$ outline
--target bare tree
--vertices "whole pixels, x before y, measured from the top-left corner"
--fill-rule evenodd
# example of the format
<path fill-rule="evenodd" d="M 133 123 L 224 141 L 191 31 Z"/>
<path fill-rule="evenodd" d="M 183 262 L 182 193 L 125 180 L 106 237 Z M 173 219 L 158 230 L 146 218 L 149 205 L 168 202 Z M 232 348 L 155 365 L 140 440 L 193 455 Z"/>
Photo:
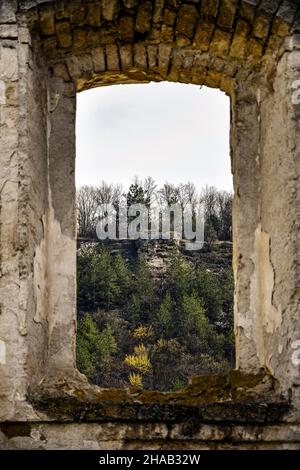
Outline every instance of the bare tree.
<path fill-rule="evenodd" d="M 113 204 L 114 206 L 119 204 L 122 197 L 123 191 L 123 187 L 120 185 L 115 185 L 109 184 L 104 181 L 102 181 L 98 187 L 96 189 L 97 194 L 96 195 L 98 204 Z"/>
<path fill-rule="evenodd" d="M 217 195 L 217 202 L 220 221 L 220 228 L 219 239 L 226 241 L 232 240 L 232 193 L 225 191 L 219 191 Z"/>
<path fill-rule="evenodd" d="M 178 202 L 178 189 L 176 186 L 166 182 L 163 186 L 158 192 L 161 205 L 166 205 L 169 207 L 173 204 L 177 202 Z"/>
<path fill-rule="evenodd" d="M 152 177 L 148 176 L 148 177 L 144 179 L 143 184 L 142 184 L 145 196 L 145 200 L 147 201 L 147 205 L 150 206 L 156 201 L 156 192 L 157 186 L 154 179 Z"/>
<path fill-rule="evenodd" d="M 177 192 L 178 200 L 183 210 L 187 205 L 191 205 L 192 211 L 194 211 L 196 207 L 198 198 L 196 188 L 194 184 L 190 182 L 184 184 L 182 183 L 181 182 L 177 188 Z"/>
<path fill-rule="evenodd" d="M 197 205 L 198 197 L 197 190 L 193 182 L 187 182 L 185 185 L 186 196 L 187 200 L 190 205 L 192 209 L 192 211 L 195 211 Z"/>
<path fill-rule="evenodd" d="M 214 187 L 210 186 L 206 186 L 202 191 L 200 197 L 200 202 L 204 205 L 205 227 L 205 239 L 209 246 L 218 239 L 219 229 L 220 231 L 220 225 L 217 200 L 218 200 L 218 190 Z"/>
<path fill-rule="evenodd" d="M 176 190 L 179 204 L 180 204 L 183 211 L 188 203 L 187 196 L 186 185 L 182 183 L 181 183 L 177 186 Z"/>
<path fill-rule="evenodd" d="M 97 189 L 92 186 L 82 186 L 77 192 L 77 214 L 78 236 L 81 237 L 95 237 L 95 232 L 97 220 Z"/>
<path fill-rule="evenodd" d="M 205 215 L 207 219 L 213 217 L 217 217 L 218 215 L 217 203 L 218 195 L 218 191 L 215 187 L 211 186 L 205 186 L 202 190 L 200 196 L 200 200 L 204 205 Z"/>

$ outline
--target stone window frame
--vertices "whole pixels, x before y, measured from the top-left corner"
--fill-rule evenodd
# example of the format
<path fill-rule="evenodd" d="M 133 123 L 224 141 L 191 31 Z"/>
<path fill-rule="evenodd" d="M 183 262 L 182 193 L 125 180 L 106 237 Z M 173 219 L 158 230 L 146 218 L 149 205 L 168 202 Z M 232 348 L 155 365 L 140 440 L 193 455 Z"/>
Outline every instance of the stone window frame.
<path fill-rule="evenodd" d="M 118 0 L 101 3 L 105 27 L 83 23 L 77 0 L 70 2 L 71 11 L 65 19 L 58 0 L 18 2 L 18 14 L 7 6 L 8 17 L 2 22 L 1 57 L 5 92 L 0 88 L 4 119 L 10 132 L 4 143 L 7 149 L 9 177 L 5 179 L 1 202 L 7 214 L 17 214 L 1 221 L 2 269 L 10 274 L 5 290 L 0 323 L 5 349 L 5 358 L 2 387 L 4 400 L 0 416 L 37 417 L 36 413 L 61 414 L 67 419 L 103 419 L 114 418 L 146 420 L 156 409 L 158 418 L 172 420 L 190 412 L 207 420 L 213 419 L 207 410 L 221 408 L 229 420 L 235 419 L 231 410 L 237 410 L 237 422 L 242 421 L 244 412 L 250 420 L 277 420 L 290 411 L 290 403 L 298 400 L 299 371 L 291 359 L 300 333 L 296 324 L 299 293 L 297 289 L 298 274 L 297 187 L 297 127 L 298 105 L 293 102 L 293 88 L 299 73 L 299 16 L 293 0 L 277 1 L 275 11 L 262 8 L 264 1 L 242 0 L 238 11 L 231 0 L 221 0 L 215 14 L 199 13 L 199 7 L 184 3 L 178 8 L 176 28 L 167 25 L 170 19 L 161 19 L 158 9 L 152 19 L 153 31 L 146 35 L 149 21 L 146 9 L 136 11 L 134 35 L 129 36 L 131 20 L 119 18 Z M 206 85 L 224 90 L 231 97 L 231 148 L 234 185 L 233 235 L 234 239 L 235 321 L 237 369 L 226 375 L 208 378 L 193 378 L 186 391 L 171 393 L 102 390 L 90 385 L 76 369 L 75 358 L 76 323 L 76 276 L 75 145 L 76 93 L 95 86 L 123 83 L 144 83 L 161 80 Z M 82 23 L 89 37 L 88 48 L 80 34 Z M 197 10 L 197 21 L 203 21 L 199 30 L 192 14 Z M 204 38 L 202 34 L 211 25 L 214 29 Z M 88 3 L 96 8 L 100 0 Z M 12 388 L 16 392 L 12 399 L 9 393 Z"/>

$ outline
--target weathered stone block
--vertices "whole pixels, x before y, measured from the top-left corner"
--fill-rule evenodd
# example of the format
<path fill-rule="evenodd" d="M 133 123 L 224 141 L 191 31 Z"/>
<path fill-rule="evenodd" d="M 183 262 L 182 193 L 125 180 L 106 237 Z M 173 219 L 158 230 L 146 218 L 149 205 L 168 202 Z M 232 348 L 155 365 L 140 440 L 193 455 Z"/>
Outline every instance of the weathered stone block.
<path fill-rule="evenodd" d="M 215 27 L 213 23 L 203 22 L 199 22 L 198 26 L 197 27 L 194 39 L 194 45 L 200 48 L 201 50 L 206 51 L 209 49 L 210 44 L 213 32 L 214 32 Z"/>
<path fill-rule="evenodd" d="M 71 2 L 67 2 L 68 14 L 68 16 L 70 19 L 71 24 L 83 25 L 85 23 L 85 19 L 87 14 L 87 2 L 83 2 L 80 0 L 74 0 Z"/>
<path fill-rule="evenodd" d="M 162 41 L 166 42 L 166 43 L 175 41 L 174 40 L 174 28 L 165 26 L 166 25 L 162 25 L 161 32 L 161 37 Z"/>
<path fill-rule="evenodd" d="M 248 47 L 249 55 L 254 58 L 257 59 L 259 59 L 263 54 L 263 46 L 261 42 L 253 38 L 251 39 L 250 39 Z"/>
<path fill-rule="evenodd" d="M 135 30 L 139 33 L 144 33 L 148 32 L 151 28 L 152 16 L 152 2 L 148 0 L 142 0 L 142 1 L 139 6 L 136 19 L 135 26 Z"/>
<path fill-rule="evenodd" d="M 107 45 L 105 49 L 106 50 L 106 54 L 107 70 L 116 71 L 120 70 L 118 47 L 115 45 Z"/>
<path fill-rule="evenodd" d="M 43 42 L 43 49 L 47 55 L 48 54 L 50 56 L 54 55 L 57 45 L 57 37 L 55 36 L 53 37 L 49 37 L 44 39 Z"/>
<path fill-rule="evenodd" d="M 239 12 L 240 17 L 245 19 L 251 23 L 249 24 L 252 24 L 254 20 L 256 11 L 256 6 L 258 5 L 259 1 L 259 0 L 255 1 L 257 2 L 243 2 L 240 7 Z"/>
<path fill-rule="evenodd" d="M 165 25 L 161 25 L 163 26 L 159 28 L 155 27 L 150 30 L 148 34 L 147 32 L 147 42 L 149 42 L 151 44 L 157 44 L 161 42 L 162 40 L 162 31 Z"/>
<path fill-rule="evenodd" d="M 1 25 L 0 23 L 0 39 L 17 39 L 18 37 L 18 30 L 17 25 L 13 24 L 9 24 Z"/>
<path fill-rule="evenodd" d="M 236 27 L 234 36 L 231 44 L 230 51 L 230 56 L 241 59 L 245 57 L 248 43 L 248 39 L 250 32 L 250 26 L 248 22 L 242 20 L 238 20 Z"/>
<path fill-rule="evenodd" d="M 172 47 L 164 45 L 160 45 L 158 49 L 158 64 L 159 68 L 165 72 L 169 71 L 168 70 L 171 58 L 172 51 Z"/>
<path fill-rule="evenodd" d="M 210 51 L 214 54 L 221 56 L 226 56 L 228 53 L 231 41 L 231 34 L 217 28 L 214 33 L 210 46 Z"/>
<path fill-rule="evenodd" d="M 97 73 L 105 71 L 106 66 L 105 65 L 105 57 L 104 48 L 102 47 L 96 47 L 98 48 L 94 48 L 91 52 L 94 69 L 95 72 Z"/>
<path fill-rule="evenodd" d="M 142 44 L 135 44 L 134 47 L 134 64 L 135 66 L 143 69 L 147 69 L 147 58 L 146 49 L 144 45 Z"/>
<path fill-rule="evenodd" d="M 117 17 L 118 13 L 118 0 L 102 0 L 102 10 L 103 18 L 108 21 L 112 21 Z"/>
<path fill-rule="evenodd" d="M 31 46 L 32 44 L 32 37 L 28 28 L 26 27 L 19 27 L 18 30 L 18 35 L 19 39 L 22 44 L 27 44 Z"/>
<path fill-rule="evenodd" d="M 131 45 L 123 45 L 125 46 L 120 46 L 120 50 L 119 48 L 120 54 L 121 66 L 122 70 L 129 68 L 133 66 L 133 49 Z"/>
<path fill-rule="evenodd" d="M 157 50 L 157 46 L 153 45 L 149 45 L 147 48 L 147 52 L 149 68 L 153 68 L 157 66 L 158 54 Z"/>
<path fill-rule="evenodd" d="M 0 23 L 4 24 L 15 23 L 16 23 L 16 14 L 18 6 L 17 4 L 17 0 L 1 0 L 0 3 Z"/>
<path fill-rule="evenodd" d="M 100 27 L 101 25 L 101 7 L 100 3 L 88 3 L 87 6 L 87 10 L 86 23 L 90 26 L 96 27 Z"/>
<path fill-rule="evenodd" d="M 87 32 L 87 43 L 88 47 L 97 47 L 99 43 L 99 38 L 100 34 L 98 30 L 98 29 L 93 28 L 89 28 L 89 29 Z"/>
<path fill-rule="evenodd" d="M 205 68 L 194 66 L 192 72 L 191 82 L 194 84 L 198 85 L 202 85 L 206 83 L 207 71 Z"/>
<path fill-rule="evenodd" d="M 56 23 L 56 32 L 58 43 L 59 46 L 63 48 L 68 48 L 72 46 L 72 35 L 71 26 L 69 22 L 67 21 L 61 21 Z"/>
<path fill-rule="evenodd" d="M 47 8 L 43 8 L 40 12 L 40 19 L 41 33 L 46 36 L 50 36 L 55 34 L 55 13 L 53 8 L 52 6 Z"/>
<path fill-rule="evenodd" d="M 221 0 L 203 0 L 201 3 L 201 12 L 203 15 L 210 16 L 215 18 L 217 15 L 219 7 L 220 1 Z"/>
<path fill-rule="evenodd" d="M 81 69 L 80 62 L 76 56 L 74 54 L 73 56 L 66 58 L 66 63 L 70 77 L 76 82 L 79 77 L 80 77 L 81 73 Z"/>
<path fill-rule="evenodd" d="M 218 18 L 218 25 L 222 28 L 232 28 L 234 20 L 237 7 L 237 3 L 236 0 L 223 0 L 221 3 Z"/>
<path fill-rule="evenodd" d="M 268 36 L 270 28 L 270 19 L 268 15 L 262 12 L 260 12 L 256 17 L 253 28 L 253 35 L 257 38 L 262 39 L 266 39 Z"/>
<path fill-rule="evenodd" d="M 290 29 L 290 25 L 284 21 L 279 17 L 275 17 L 272 26 L 272 32 L 277 35 L 281 37 L 286 37 L 289 33 Z"/>
<path fill-rule="evenodd" d="M 283 44 L 283 42 L 282 38 L 275 34 L 271 34 L 268 39 L 267 43 L 266 54 L 273 54 L 271 53 L 275 50 L 279 50 Z"/>
<path fill-rule="evenodd" d="M 54 76 L 61 78 L 65 81 L 67 82 L 70 81 L 70 76 L 68 72 L 67 66 L 64 63 L 54 64 L 53 70 Z"/>
<path fill-rule="evenodd" d="M 164 12 L 164 16 L 163 20 L 165 25 L 171 27 L 172 27 L 175 25 L 176 19 L 176 12 L 173 10 L 169 8 L 166 8 Z"/>
<path fill-rule="evenodd" d="M 153 8 L 153 23 L 161 23 L 163 19 L 164 8 L 165 0 L 155 0 L 155 2 Z"/>
<path fill-rule="evenodd" d="M 87 33 L 86 29 L 77 27 L 73 31 L 73 44 L 74 48 L 79 48 L 83 47 L 86 43 L 87 37 Z"/>
<path fill-rule="evenodd" d="M 133 40 L 134 34 L 134 20 L 131 16 L 125 15 L 127 16 L 122 16 L 119 22 L 119 26 L 118 29 L 120 34 L 120 38 L 121 40 L 130 42 Z"/>
<path fill-rule="evenodd" d="M 56 18 L 57 20 L 61 20 L 69 18 L 69 12 L 67 6 L 67 4 L 65 0 L 58 0 L 55 5 L 55 12 Z"/>
<path fill-rule="evenodd" d="M 184 5 L 180 7 L 177 20 L 176 27 L 176 34 L 179 39 L 182 36 L 189 39 L 193 39 L 194 34 L 196 25 L 198 20 L 198 13 L 196 7 L 192 5 Z"/>
<path fill-rule="evenodd" d="M 90 54 L 86 53 L 87 54 L 83 54 L 80 59 L 80 65 L 81 73 L 85 76 L 90 75 L 93 73 L 94 69 L 92 58 Z"/>

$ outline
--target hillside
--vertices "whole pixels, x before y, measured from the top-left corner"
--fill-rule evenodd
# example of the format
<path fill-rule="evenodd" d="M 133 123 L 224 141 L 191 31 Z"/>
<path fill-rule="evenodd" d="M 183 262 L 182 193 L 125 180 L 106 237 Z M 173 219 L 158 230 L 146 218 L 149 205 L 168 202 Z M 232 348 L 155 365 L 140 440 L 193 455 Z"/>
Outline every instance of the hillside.
<path fill-rule="evenodd" d="M 174 390 L 186 385 L 189 376 L 221 371 L 229 368 L 233 362 L 232 306 L 233 288 L 231 263 L 232 251 L 231 243 L 206 244 L 201 251 L 185 251 L 183 243 L 178 244 L 173 241 L 132 241 L 127 240 L 92 243 L 81 242 L 78 251 L 78 314 L 79 322 L 78 345 L 78 366 L 94 382 L 101 386 L 141 386 L 152 389 Z"/>

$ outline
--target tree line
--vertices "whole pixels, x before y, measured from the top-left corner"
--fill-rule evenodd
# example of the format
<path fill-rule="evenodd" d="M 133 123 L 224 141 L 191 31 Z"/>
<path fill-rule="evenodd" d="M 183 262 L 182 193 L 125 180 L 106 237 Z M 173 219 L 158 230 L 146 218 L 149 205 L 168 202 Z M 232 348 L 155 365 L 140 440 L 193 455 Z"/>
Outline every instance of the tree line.
<path fill-rule="evenodd" d="M 194 211 L 199 203 L 203 204 L 205 217 L 205 238 L 206 242 L 211 243 L 217 241 L 231 241 L 232 237 L 232 193 L 227 191 L 220 190 L 211 186 L 207 186 L 198 191 L 195 185 L 191 182 L 183 183 L 176 185 L 166 182 L 162 187 L 158 187 L 155 181 L 151 176 L 144 179 L 140 179 L 136 177 L 126 191 L 121 185 L 115 184 L 109 184 L 103 181 L 97 186 L 82 186 L 77 192 L 77 215 L 78 237 L 92 239 L 96 239 L 96 227 L 98 220 L 98 207 L 103 204 L 111 204 L 117 211 L 124 203 L 128 206 L 135 204 L 143 204 L 149 208 L 154 205 L 158 207 L 170 207 L 172 204 L 179 203 L 183 210 L 188 204 Z"/>

